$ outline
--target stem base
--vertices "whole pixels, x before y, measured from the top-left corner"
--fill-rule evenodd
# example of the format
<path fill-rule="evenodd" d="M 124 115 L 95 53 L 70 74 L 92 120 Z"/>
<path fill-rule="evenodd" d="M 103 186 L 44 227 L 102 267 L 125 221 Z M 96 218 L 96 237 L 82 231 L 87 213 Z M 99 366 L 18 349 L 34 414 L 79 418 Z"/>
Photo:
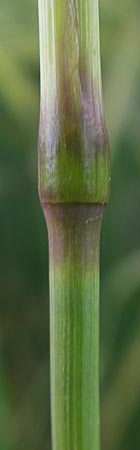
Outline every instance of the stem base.
<path fill-rule="evenodd" d="M 103 211 L 103 207 L 98 205 L 58 205 L 43 205 L 47 223 L 49 236 L 50 266 L 50 308 L 51 330 L 51 393 L 52 427 L 53 450 L 100 450 L 99 413 L 99 250 L 100 228 Z"/>

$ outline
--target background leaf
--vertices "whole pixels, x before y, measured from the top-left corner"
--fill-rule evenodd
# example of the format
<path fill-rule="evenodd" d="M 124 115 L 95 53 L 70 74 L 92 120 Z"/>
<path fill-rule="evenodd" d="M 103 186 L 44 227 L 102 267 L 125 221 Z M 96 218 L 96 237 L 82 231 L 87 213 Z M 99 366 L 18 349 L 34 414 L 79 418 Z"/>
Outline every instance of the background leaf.
<path fill-rule="evenodd" d="M 39 113 L 39 65 L 37 3 L 33 0 L 0 0 L 0 200 L 1 208 L 0 231 L 1 262 L 0 281 L 1 292 L 0 313 L 0 333 L 2 345 L 0 351 L 1 368 L 0 383 L 0 450 L 50 450 L 49 355 L 49 312 L 48 289 L 48 249 L 45 223 L 38 199 L 37 180 L 37 144 Z M 112 190 L 110 202 L 105 214 L 102 230 L 101 261 L 101 400 L 102 422 L 102 450 L 138 450 L 140 439 L 139 419 L 140 415 L 140 264 L 140 98 L 140 62 L 139 53 L 140 31 L 140 7 L 139 0 L 126 0 L 114 2 L 101 0 L 101 31 L 103 82 L 105 109 L 111 145 L 112 165 Z"/>

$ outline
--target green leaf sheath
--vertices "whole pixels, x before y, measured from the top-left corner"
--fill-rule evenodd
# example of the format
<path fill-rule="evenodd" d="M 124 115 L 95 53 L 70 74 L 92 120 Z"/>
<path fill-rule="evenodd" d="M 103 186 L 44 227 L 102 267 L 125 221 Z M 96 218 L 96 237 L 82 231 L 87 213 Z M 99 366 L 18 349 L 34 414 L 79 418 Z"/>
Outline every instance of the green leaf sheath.
<path fill-rule="evenodd" d="M 41 80 L 41 96 L 39 142 L 39 189 L 41 202 L 62 203 L 68 202 L 81 203 L 107 203 L 109 192 L 109 146 L 103 110 L 100 62 L 99 19 L 98 0 L 38 0 L 39 6 L 40 52 Z"/>
<path fill-rule="evenodd" d="M 100 450 L 99 413 L 99 252 L 100 230 L 103 209 L 108 200 L 109 192 L 110 169 L 108 137 L 104 118 L 102 97 L 100 59 L 99 20 L 98 0 L 38 0 L 39 10 L 41 98 L 40 107 L 39 148 L 39 193 L 48 228 L 50 263 L 50 320 L 51 342 L 51 391 L 52 437 L 53 450 Z"/>
<path fill-rule="evenodd" d="M 51 386 L 53 450 L 99 450 L 100 446 L 99 427 L 99 246 L 100 228 L 103 210 L 102 206 L 84 205 L 65 205 L 49 205 L 44 209 L 48 226 L 49 238 L 50 266 L 50 310 L 51 332 Z"/>

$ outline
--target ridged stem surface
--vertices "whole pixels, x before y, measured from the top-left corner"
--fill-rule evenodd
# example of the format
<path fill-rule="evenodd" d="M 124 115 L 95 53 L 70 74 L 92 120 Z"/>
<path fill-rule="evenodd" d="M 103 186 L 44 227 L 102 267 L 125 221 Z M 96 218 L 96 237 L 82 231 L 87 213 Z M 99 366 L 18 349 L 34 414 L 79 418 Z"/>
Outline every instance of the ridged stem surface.
<path fill-rule="evenodd" d="M 99 11 L 98 0 L 38 0 L 39 12 L 40 60 L 41 99 L 40 104 L 39 147 L 39 189 L 40 199 L 47 223 L 49 239 L 50 271 L 50 320 L 51 342 L 51 396 L 52 436 L 53 450 L 100 450 L 99 413 L 99 251 L 100 229 L 103 208 L 109 198 L 110 172 L 109 145 L 103 109 L 100 58 L 99 19 Z"/>
<path fill-rule="evenodd" d="M 50 310 L 51 332 L 51 394 L 53 450 L 100 450 L 99 401 L 99 248 L 100 228 L 103 210 L 101 206 L 83 205 L 66 205 L 48 205 L 44 207 L 48 227 L 49 237 L 50 267 Z"/>
<path fill-rule="evenodd" d="M 58 203 L 106 203 L 109 195 L 109 146 L 103 110 L 100 62 L 99 17 L 98 0 L 38 0 L 39 9 L 41 88 L 39 143 L 39 189 L 41 202 Z"/>

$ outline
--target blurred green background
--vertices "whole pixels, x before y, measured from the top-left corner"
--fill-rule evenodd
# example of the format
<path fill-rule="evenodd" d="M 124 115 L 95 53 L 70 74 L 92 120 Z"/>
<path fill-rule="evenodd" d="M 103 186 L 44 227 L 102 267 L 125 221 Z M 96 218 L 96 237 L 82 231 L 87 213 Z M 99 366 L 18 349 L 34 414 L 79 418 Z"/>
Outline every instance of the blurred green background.
<path fill-rule="evenodd" d="M 37 143 L 39 112 L 39 68 L 37 0 L 0 0 L 0 213 L 0 247 L 1 251 L 0 292 L 0 450 L 51 450 L 50 425 L 49 373 L 49 311 L 48 288 L 48 249 L 46 228 L 42 212 L 39 204 L 37 186 Z M 101 0 L 101 31 L 103 82 L 106 118 L 111 144 L 112 166 L 112 191 L 110 203 L 106 211 L 102 231 L 101 264 L 101 401 L 102 423 L 102 450 L 139 450 L 140 446 L 140 25 L 140 0 L 119 0 L 115 2 Z"/>

